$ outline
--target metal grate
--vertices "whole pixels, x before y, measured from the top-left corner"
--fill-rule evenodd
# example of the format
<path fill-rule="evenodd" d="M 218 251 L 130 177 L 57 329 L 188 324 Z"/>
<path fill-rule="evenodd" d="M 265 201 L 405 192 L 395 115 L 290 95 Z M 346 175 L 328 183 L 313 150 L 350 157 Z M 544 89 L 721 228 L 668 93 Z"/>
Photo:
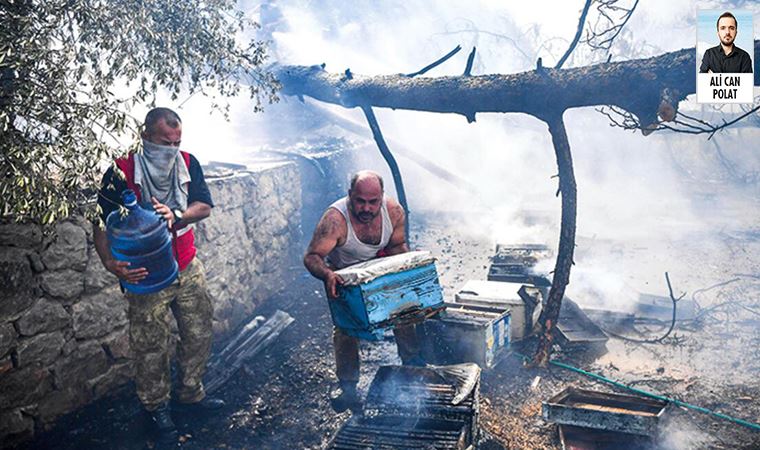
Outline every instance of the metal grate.
<path fill-rule="evenodd" d="M 430 366 L 425 368 L 404 366 L 384 366 L 379 369 L 369 388 L 362 416 L 350 419 L 336 435 L 328 448 L 335 449 L 404 449 L 409 448 L 422 449 L 465 449 L 471 446 L 477 435 L 478 404 L 480 369 L 476 364 L 460 364 L 449 366 Z"/>
<path fill-rule="evenodd" d="M 352 417 L 341 429 L 327 448 L 335 450 L 382 449 L 442 449 L 462 450 L 468 447 L 467 426 L 464 422 L 440 419 L 425 419 L 408 417 L 381 416 L 383 417 Z"/>
<path fill-rule="evenodd" d="M 437 384 L 417 385 L 419 384 L 395 385 L 388 384 L 385 389 L 377 389 L 368 393 L 365 409 L 365 415 L 405 415 L 421 417 L 446 418 L 458 419 L 469 418 L 475 413 L 476 396 L 474 391 L 457 405 L 453 405 L 452 401 L 456 395 L 456 389 L 449 385 Z"/>
<path fill-rule="evenodd" d="M 450 417 L 455 416 L 468 418 L 477 412 L 480 370 L 477 365 L 469 363 L 449 366 L 432 366 L 423 368 L 404 366 L 383 366 L 379 368 L 370 386 L 365 404 L 365 415 L 408 415 L 432 417 Z"/>

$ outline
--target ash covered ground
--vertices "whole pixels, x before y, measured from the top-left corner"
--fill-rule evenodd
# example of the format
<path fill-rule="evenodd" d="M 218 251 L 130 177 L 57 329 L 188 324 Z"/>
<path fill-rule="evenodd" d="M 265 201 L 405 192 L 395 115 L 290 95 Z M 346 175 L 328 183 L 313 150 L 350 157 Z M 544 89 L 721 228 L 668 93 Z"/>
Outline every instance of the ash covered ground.
<path fill-rule="evenodd" d="M 760 245 L 760 228 L 749 221 L 736 227 L 682 234 L 678 239 L 652 237 L 636 240 L 607 240 L 579 235 L 575 268 L 602 258 L 618 261 L 620 268 L 639 268 L 624 274 L 624 281 L 635 286 L 648 286 L 661 292 L 666 289 L 661 269 L 679 268 L 670 274 L 677 294 L 684 291 L 701 305 L 698 321 L 678 322 L 672 335 L 660 344 L 638 344 L 611 338 L 603 355 L 580 351 L 556 354 L 559 360 L 631 385 L 753 422 L 760 422 Z M 311 278 L 297 261 L 293 263 L 291 289 L 255 312 L 266 317 L 281 308 L 296 319 L 275 342 L 231 378 L 218 393 L 228 404 L 220 413 L 207 417 L 174 414 L 184 442 L 183 449 L 321 449 L 351 413 L 333 413 L 325 396 L 334 379 L 330 319 L 321 283 Z M 569 385 L 613 392 L 613 388 L 560 368 L 539 369 L 523 367 L 521 359 L 514 355 L 506 357 L 495 369 L 483 371 L 481 390 L 481 427 L 489 438 L 484 448 L 533 449 L 561 448 L 555 427 L 541 419 L 541 403 Z M 59 421 L 57 425 L 22 448 L 86 449 L 140 449 L 152 446 L 150 429 L 142 415 L 131 385 L 121 391 Z M 449 216 L 416 215 L 412 230 L 413 247 L 432 250 L 439 258 L 438 269 L 447 300 L 467 279 L 485 279 L 494 242 L 454 230 Z M 660 440 L 660 449 L 760 449 L 760 433 L 701 413 L 671 407 Z M 399 363 L 392 341 L 363 345 L 361 390 L 365 391 L 379 365 Z M 668 322 L 618 331 L 638 339 L 663 335 Z M 581 289 L 572 298 L 584 306 Z"/>

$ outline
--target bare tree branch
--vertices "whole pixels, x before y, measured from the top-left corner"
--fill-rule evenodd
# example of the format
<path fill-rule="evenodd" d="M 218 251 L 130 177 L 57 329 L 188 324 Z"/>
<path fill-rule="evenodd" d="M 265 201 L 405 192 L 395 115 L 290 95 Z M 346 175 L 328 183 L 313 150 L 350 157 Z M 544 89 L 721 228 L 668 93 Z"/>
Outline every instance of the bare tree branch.
<path fill-rule="evenodd" d="M 637 339 L 617 334 L 608 330 L 603 330 L 608 334 L 612 336 L 626 341 L 643 344 L 654 344 L 663 342 L 672 332 L 675 326 L 677 314 L 677 304 L 686 294 L 685 292 L 677 298 L 674 295 L 668 272 L 665 272 L 665 276 L 670 298 L 672 302 L 672 317 L 670 325 L 667 331 L 661 337 L 650 339 Z"/>
<path fill-rule="evenodd" d="M 467 34 L 473 34 L 476 36 L 476 40 L 481 35 L 487 36 L 502 40 L 509 42 L 513 49 L 522 55 L 526 61 L 530 61 L 533 58 L 527 54 L 523 49 L 524 45 L 516 41 L 512 38 L 504 34 L 485 30 L 478 29 L 473 21 L 463 19 L 466 29 L 449 30 L 438 33 L 434 33 L 434 35 L 444 35 Z"/>
<path fill-rule="evenodd" d="M 463 76 L 471 76 L 471 72 L 473 65 L 476 52 L 476 47 L 473 47 L 468 57 L 468 58 Z"/>
<path fill-rule="evenodd" d="M 656 131 L 666 130 L 679 133 L 690 134 L 708 134 L 708 141 L 719 131 L 728 128 L 749 116 L 756 117 L 755 113 L 760 110 L 760 105 L 747 110 L 742 114 L 728 121 L 723 119 L 721 124 L 714 124 L 698 118 L 679 112 L 677 112 L 674 118 L 669 123 L 664 121 L 646 126 L 642 126 L 640 122 L 634 115 L 629 112 L 613 106 L 598 108 L 597 110 L 609 119 L 611 125 L 630 130 L 640 129 L 646 135 Z"/>
<path fill-rule="evenodd" d="M 586 37 L 582 42 L 586 44 L 593 50 L 602 50 L 606 51 L 610 49 L 613 43 L 630 19 L 640 0 L 635 0 L 634 4 L 629 7 L 619 5 L 619 0 L 596 0 L 597 4 L 596 8 L 599 14 L 594 25 L 589 27 L 587 31 Z"/>
<path fill-rule="evenodd" d="M 590 7 L 593 0 L 586 0 L 585 4 L 582 10 L 577 29 L 577 31 L 572 42 L 570 43 L 569 47 L 565 53 L 561 58 L 555 67 L 556 69 L 560 69 L 572 53 L 573 52 L 581 37 L 582 33 L 586 20 L 587 15 Z"/>
<path fill-rule="evenodd" d="M 372 132 L 373 136 L 380 151 L 391 171 L 399 202 L 402 206 L 405 212 L 406 217 L 405 223 L 405 236 L 407 244 L 410 244 L 409 239 L 409 234 L 410 214 L 404 188 L 403 182 L 398 165 L 393 155 L 387 145 L 371 106 L 366 105 L 361 108 L 367 120 Z"/>
<path fill-rule="evenodd" d="M 461 50 L 461 46 L 457 45 L 454 49 L 439 59 L 428 65 L 416 72 L 408 74 L 404 76 L 411 78 L 416 76 L 421 75 L 434 68 L 441 64 L 449 59 Z"/>

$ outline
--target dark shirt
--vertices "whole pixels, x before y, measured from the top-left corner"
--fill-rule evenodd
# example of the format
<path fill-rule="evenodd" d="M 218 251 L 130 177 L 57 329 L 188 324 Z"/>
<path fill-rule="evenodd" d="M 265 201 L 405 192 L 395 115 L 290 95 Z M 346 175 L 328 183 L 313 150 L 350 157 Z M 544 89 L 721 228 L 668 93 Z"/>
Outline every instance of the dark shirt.
<path fill-rule="evenodd" d="M 102 211 L 101 218 L 105 221 L 108 215 L 122 204 L 120 196 L 123 190 L 128 189 L 126 181 L 114 175 L 113 167 L 109 167 L 103 177 L 101 188 L 98 197 L 98 203 Z M 188 188 L 188 205 L 197 201 L 207 204 L 212 207 L 214 206 L 208 187 L 205 180 L 201 166 L 197 159 L 191 153 L 188 170 L 191 178 Z M 141 202 L 146 201 L 141 198 Z"/>
<path fill-rule="evenodd" d="M 709 69 L 714 73 L 752 73 L 752 62 L 748 53 L 734 45 L 732 51 L 727 56 L 724 52 L 720 44 L 705 51 L 700 68 L 700 73 L 707 73 Z"/>

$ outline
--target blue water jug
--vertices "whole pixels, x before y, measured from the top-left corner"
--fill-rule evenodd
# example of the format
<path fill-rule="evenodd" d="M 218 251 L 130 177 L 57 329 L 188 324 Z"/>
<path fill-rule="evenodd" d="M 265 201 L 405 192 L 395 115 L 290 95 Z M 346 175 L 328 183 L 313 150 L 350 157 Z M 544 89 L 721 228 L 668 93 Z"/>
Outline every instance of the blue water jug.
<path fill-rule="evenodd" d="M 128 214 L 123 217 L 118 209 L 109 214 L 106 221 L 106 227 L 111 253 L 116 260 L 129 262 L 131 270 L 142 267 L 147 269 L 149 275 L 138 283 L 122 283 L 123 287 L 130 292 L 138 294 L 147 294 L 156 292 L 171 284 L 177 278 L 179 270 L 177 262 L 173 254 L 172 241 L 166 222 L 151 209 L 147 209 L 138 205 L 134 191 L 127 189 L 122 192 L 121 196 L 123 204 L 128 210 Z"/>

